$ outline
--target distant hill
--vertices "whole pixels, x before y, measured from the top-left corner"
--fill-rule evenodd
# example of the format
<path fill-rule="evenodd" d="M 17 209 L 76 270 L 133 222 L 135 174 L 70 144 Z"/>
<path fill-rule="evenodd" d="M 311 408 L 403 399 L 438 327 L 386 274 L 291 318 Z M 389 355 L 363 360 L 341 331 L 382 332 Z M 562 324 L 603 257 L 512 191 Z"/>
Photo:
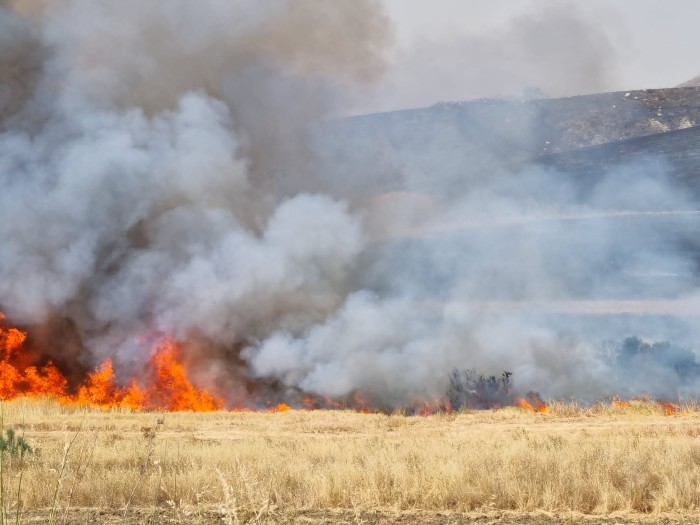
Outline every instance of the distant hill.
<path fill-rule="evenodd" d="M 677 87 L 696 87 L 700 86 L 700 76 L 697 76 L 683 83 L 678 85 Z"/>
<path fill-rule="evenodd" d="M 587 162 L 599 167 L 601 162 L 622 162 L 629 154 L 638 157 L 648 148 L 650 153 L 669 155 L 679 170 L 692 174 L 700 171 L 700 160 L 687 140 L 694 132 L 663 136 L 667 133 L 691 129 L 700 124 L 700 86 L 663 89 L 636 90 L 564 98 L 521 101 L 517 100 L 487 99 L 455 103 L 441 103 L 431 107 L 355 117 L 327 124 L 317 138 L 323 144 L 321 158 L 334 173 L 345 174 L 349 185 L 355 184 L 363 192 L 407 190 L 434 192 L 432 181 L 437 172 L 456 183 L 534 163 L 542 162 L 564 168 L 570 165 L 580 174 Z M 660 137 L 643 141 L 635 139 L 652 136 Z"/>
<path fill-rule="evenodd" d="M 561 299 L 670 299 L 700 287 L 700 214 L 693 203 L 700 200 L 700 87 L 677 88 L 629 91 L 555 99 L 522 101 L 489 99 L 436 105 L 426 108 L 361 116 L 326 124 L 316 136 L 321 145 L 321 162 L 334 177 L 335 189 L 339 179 L 347 184 L 348 195 L 362 203 L 372 203 L 374 226 L 384 233 L 376 249 L 395 254 L 400 269 L 406 245 L 417 245 L 427 253 L 488 253 L 496 247 L 503 247 L 491 260 L 509 259 L 508 246 L 517 246 L 525 239 L 534 239 L 545 270 L 561 277 Z M 505 221 L 494 208 L 491 222 L 476 225 L 458 220 L 422 227 L 420 219 L 444 208 L 459 207 L 472 189 L 484 187 L 497 191 L 505 187 L 510 194 L 536 190 L 532 197 L 545 221 Z M 667 180 L 688 200 L 666 201 L 652 189 L 645 193 L 638 211 L 631 196 L 625 200 L 625 183 L 602 189 L 597 183 L 617 169 L 622 181 L 649 176 Z M 398 284 L 418 276 L 434 276 L 436 294 L 450 290 L 449 271 L 443 276 L 432 258 L 415 260 L 408 273 L 391 276 Z M 575 203 L 586 203 L 600 192 L 613 191 L 600 213 L 578 213 Z M 515 299 L 512 288 L 504 287 L 503 297 L 489 287 L 482 297 L 477 285 L 469 294 L 478 299 Z M 529 283 L 528 264 L 509 269 L 508 279 L 521 283 Z M 639 254 L 672 254 L 685 264 L 676 268 L 663 257 L 638 262 Z M 600 261 L 594 258 L 606 238 L 615 238 Z M 590 275 L 604 276 L 605 286 L 591 287 Z M 396 229 L 391 221 L 397 218 L 409 227 Z M 557 183 L 562 181 L 563 193 L 557 193 Z"/>

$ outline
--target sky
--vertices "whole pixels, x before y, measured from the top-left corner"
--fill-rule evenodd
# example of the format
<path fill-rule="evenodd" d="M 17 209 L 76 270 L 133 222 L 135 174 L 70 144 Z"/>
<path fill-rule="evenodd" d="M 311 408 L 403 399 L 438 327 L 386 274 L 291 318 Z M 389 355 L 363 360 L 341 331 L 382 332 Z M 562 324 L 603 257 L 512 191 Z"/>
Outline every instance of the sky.
<path fill-rule="evenodd" d="M 365 94 L 364 105 L 367 109 L 393 109 L 428 105 L 441 101 L 450 101 L 495 96 L 517 96 L 524 88 L 537 87 L 549 96 L 564 96 L 604 91 L 675 86 L 700 74 L 700 62 L 697 58 L 700 41 L 697 21 L 700 16 L 700 3 L 696 0 L 637 0 L 633 2 L 625 0 L 383 0 L 394 25 L 395 45 L 391 52 L 391 67 L 381 83 Z"/>

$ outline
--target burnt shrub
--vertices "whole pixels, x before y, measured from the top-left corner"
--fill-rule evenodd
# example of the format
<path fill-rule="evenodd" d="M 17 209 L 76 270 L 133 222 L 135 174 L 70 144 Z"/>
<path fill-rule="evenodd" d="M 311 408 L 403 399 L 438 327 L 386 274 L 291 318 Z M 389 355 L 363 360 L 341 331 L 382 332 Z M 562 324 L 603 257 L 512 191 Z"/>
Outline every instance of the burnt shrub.
<path fill-rule="evenodd" d="M 471 369 L 462 370 L 456 369 L 450 373 L 448 390 L 446 395 L 454 410 L 465 409 L 488 409 L 506 405 L 511 402 L 512 394 L 512 372 L 503 371 L 500 376 L 484 376 Z"/>

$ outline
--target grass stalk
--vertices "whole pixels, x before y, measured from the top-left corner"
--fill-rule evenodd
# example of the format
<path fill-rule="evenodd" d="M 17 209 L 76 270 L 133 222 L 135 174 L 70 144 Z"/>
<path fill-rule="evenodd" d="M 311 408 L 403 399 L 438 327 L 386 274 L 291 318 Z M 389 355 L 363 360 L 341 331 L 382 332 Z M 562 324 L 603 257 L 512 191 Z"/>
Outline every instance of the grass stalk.
<path fill-rule="evenodd" d="M 86 456 L 80 453 L 75 472 L 75 480 L 71 486 L 68 496 L 67 502 L 63 514 L 63 524 L 67 524 L 67 518 L 69 510 L 71 506 L 76 489 L 82 481 L 85 473 L 90 467 L 97 448 L 98 442 L 99 431 L 95 431 L 92 445 L 90 448 L 90 453 Z"/>
<path fill-rule="evenodd" d="M 58 501 L 60 494 L 60 490 L 65 479 L 65 474 L 68 462 L 68 456 L 76 440 L 82 429 L 82 420 L 78 429 L 75 433 L 70 441 L 65 442 L 64 449 L 58 474 L 54 486 L 48 524 L 53 525 L 56 521 L 56 514 L 58 506 Z"/>
<path fill-rule="evenodd" d="M 19 477 L 17 491 L 17 498 L 15 520 L 15 525 L 20 525 L 22 513 L 22 484 L 24 472 L 24 461 L 25 449 L 20 447 L 19 470 Z"/>
<path fill-rule="evenodd" d="M 238 506 L 234 491 L 232 487 L 225 477 L 221 470 L 217 466 L 216 472 L 223 489 L 225 505 L 224 509 L 225 511 L 225 523 L 228 525 L 240 525 L 240 521 L 238 513 Z"/>
<path fill-rule="evenodd" d="M 156 434 L 155 430 L 151 428 L 144 429 L 143 435 L 145 442 L 145 451 L 144 460 L 139 469 L 139 475 L 130 493 L 123 512 L 123 520 L 126 522 L 128 511 L 135 494 L 142 482 L 147 472 L 155 449 L 154 442 Z"/>

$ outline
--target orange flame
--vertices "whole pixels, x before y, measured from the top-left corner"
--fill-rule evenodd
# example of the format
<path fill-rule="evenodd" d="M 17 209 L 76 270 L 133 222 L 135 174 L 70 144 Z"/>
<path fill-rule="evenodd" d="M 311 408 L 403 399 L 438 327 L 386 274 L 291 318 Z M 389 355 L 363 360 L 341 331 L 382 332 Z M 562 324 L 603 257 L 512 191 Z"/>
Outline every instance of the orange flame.
<path fill-rule="evenodd" d="M 352 394 L 351 399 L 351 406 L 357 411 L 361 413 L 366 414 L 370 413 L 370 409 L 369 405 L 359 390 L 355 390 Z"/>
<path fill-rule="evenodd" d="M 6 398 L 10 396 L 17 390 L 19 385 L 23 378 L 19 371 L 9 362 L 14 356 L 15 351 L 23 344 L 26 338 L 26 334 L 14 328 L 6 328 L 0 325 L 0 350 L 2 357 L 0 364 L 0 398 Z M 0 313 L 0 321 L 5 319 L 4 314 Z"/>
<path fill-rule="evenodd" d="M 18 385 L 22 378 L 19 372 L 10 364 L 4 361 L 0 362 L 0 399 L 6 399 L 14 396 L 18 389 Z"/>
<path fill-rule="evenodd" d="M 515 398 L 515 405 L 521 409 L 525 411 L 537 413 L 547 413 L 548 409 L 546 404 L 537 394 L 532 393 L 528 394 L 528 399 L 524 398 Z"/>
<path fill-rule="evenodd" d="M 611 402 L 611 405 L 616 408 L 623 409 L 627 409 L 631 408 L 631 404 L 630 401 L 625 400 L 618 398 L 613 398 Z"/>
<path fill-rule="evenodd" d="M 112 360 L 107 358 L 78 385 L 71 385 L 68 379 L 52 361 L 39 362 L 26 348 L 27 334 L 20 329 L 4 325 L 5 316 L 0 312 L 0 400 L 8 400 L 23 396 L 51 396 L 66 404 L 88 405 L 106 408 L 120 407 L 141 410 L 195 411 L 200 412 L 221 410 L 224 406 L 223 399 L 192 384 L 180 355 L 181 349 L 175 341 L 166 339 L 155 345 L 141 375 L 120 381 L 116 377 Z M 283 413 L 300 407 L 308 410 L 325 409 L 350 409 L 362 413 L 382 411 L 378 406 L 367 401 L 366 392 L 355 390 L 343 401 L 307 394 L 295 402 L 268 405 L 268 412 Z M 446 398 L 437 398 L 432 400 L 415 399 L 404 407 L 407 413 L 425 416 L 437 413 L 452 413 L 453 407 Z M 506 399 L 505 403 L 533 413 L 547 413 L 548 406 L 536 393 L 530 392 L 521 398 L 517 397 Z M 664 415 L 670 416 L 681 411 L 678 404 L 660 400 L 655 402 Z M 620 409 L 631 409 L 631 401 L 615 397 L 610 399 L 610 406 Z M 148 339 L 140 337 L 137 342 L 145 345 Z M 244 404 L 232 410 L 248 410 Z M 654 402 L 647 398 L 641 401 Z"/>
<path fill-rule="evenodd" d="M 42 367 L 38 368 L 34 366 L 27 367 L 24 372 L 24 378 L 27 384 L 28 392 L 33 395 L 42 395 L 55 396 L 59 397 L 65 394 L 68 382 L 61 372 L 50 361 Z"/>
<path fill-rule="evenodd" d="M 677 413 L 680 409 L 678 404 L 662 400 L 660 400 L 655 402 L 656 404 L 664 415 L 669 416 Z M 613 398 L 610 402 L 611 406 L 615 408 L 626 410 L 632 408 L 632 403 L 631 401 L 618 398 Z M 634 400 L 646 405 L 653 402 L 649 397 L 641 397 Z"/>
<path fill-rule="evenodd" d="M 138 386 L 134 379 L 128 388 L 121 388 L 117 385 L 114 375 L 112 360 L 107 358 L 95 371 L 89 374 L 85 382 L 79 387 L 75 396 L 75 402 L 79 404 L 93 405 L 106 408 L 123 407 L 135 409 L 142 409 L 146 407 L 146 395 Z M 154 407 L 158 408 L 170 408 L 168 407 Z"/>
<path fill-rule="evenodd" d="M 517 398 L 516 400 L 517 406 L 523 410 L 528 411 L 534 412 L 534 409 L 530 403 L 526 399 L 522 398 Z"/>
<path fill-rule="evenodd" d="M 152 387 L 146 393 L 147 404 L 158 407 L 166 407 L 171 411 L 196 411 L 200 412 L 213 411 L 222 409 L 224 404 L 222 400 L 204 391 L 193 386 L 188 379 L 184 366 L 176 357 L 177 347 L 173 341 L 166 341 L 155 353 L 151 359 L 150 363 L 155 369 L 155 381 Z"/>
<path fill-rule="evenodd" d="M 664 401 L 658 401 L 657 404 L 661 409 L 664 415 L 668 416 L 672 415 L 678 411 L 679 407 L 677 404 L 672 403 Z"/>
<path fill-rule="evenodd" d="M 14 327 L 7 328 L 0 326 L 0 348 L 8 355 L 21 346 L 26 339 L 27 335 Z M 0 312 L 0 321 L 5 320 L 5 315 Z"/>
<path fill-rule="evenodd" d="M 42 366 L 22 365 L 27 356 L 22 356 L 22 347 L 27 337 L 25 333 L 15 328 L 6 328 L 0 324 L 0 399 L 12 399 L 22 395 L 55 397 L 62 403 L 100 406 L 105 408 L 124 407 L 135 409 L 163 409 L 171 411 L 213 411 L 223 409 L 223 400 L 193 385 L 188 378 L 184 365 L 178 358 L 178 347 L 173 341 L 167 340 L 156 347 L 146 367 L 146 372 L 140 381 L 134 378 L 127 387 L 120 386 L 115 377 L 112 360 L 107 359 L 94 371 L 88 374 L 84 382 L 72 393 L 69 387 L 68 380 L 50 360 Z M 0 313 L 0 322 L 6 317 Z"/>

